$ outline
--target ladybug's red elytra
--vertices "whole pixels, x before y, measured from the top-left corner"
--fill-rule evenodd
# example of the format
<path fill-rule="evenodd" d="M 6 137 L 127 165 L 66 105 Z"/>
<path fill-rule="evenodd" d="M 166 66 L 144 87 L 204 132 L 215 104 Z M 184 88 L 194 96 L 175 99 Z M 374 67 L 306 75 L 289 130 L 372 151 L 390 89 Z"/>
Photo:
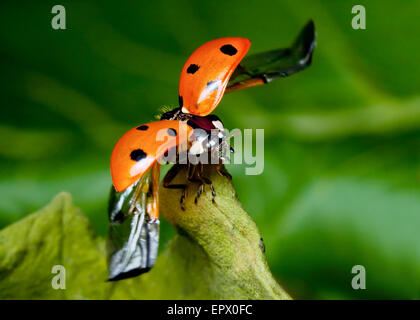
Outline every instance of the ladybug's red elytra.
<path fill-rule="evenodd" d="M 218 105 L 224 93 L 230 78 L 236 68 L 247 52 L 250 47 L 251 43 L 248 39 L 237 37 L 230 37 L 212 40 L 199 47 L 188 59 L 181 72 L 179 87 L 179 105 L 184 113 L 188 113 L 199 116 L 205 116 L 211 113 Z"/>
<path fill-rule="evenodd" d="M 169 150 L 187 142 L 188 155 L 193 155 L 193 159 L 203 154 L 216 155 L 218 161 L 222 161 L 226 146 L 223 123 L 219 118 L 211 113 L 218 105 L 225 93 L 268 83 L 278 78 L 286 77 L 306 68 L 311 64 L 315 43 L 315 29 L 313 21 L 309 21 L 289 48 L 278 49 L 256 54 L 245 56 L 250 47 L 251 42 L 247 39 L 238 37 L 229 37 L 212 40 L 199 47 L 188 59 L 181 71 L 179 87 L 179 107 L 162 114 L 159 121 L 147 123 L 131 129 L 118 140 L 111 155 L 111 172 L 113 184 L 109 205 L 109 239 L 108 243 L 109 261 L 109 280 L 118 280 L 135 276 L 148 271 L 153 267 L 157 256 L 159 239 L 159 221 L 158 194 L 160 163 L 159 159 Z M 206 185 L 210 187 L 213 203 L 216 194 L 211 181 L 202 174 L 203 163 L 188 161 L 188 180 L 200 183 L 195 199 L 196 204 Z M 185 191 L 188 185 L 170 184 L 183 165 L 176 162 L 168 172 L 163 181 L 163 186 L 167 188 L 183 189 L 180 204 L 184 208 Z M 222 170 L 220 163 L 217 167 L 219 174 L 231 177 L 228 173 Z M 216 130 L 216 141 L 212 140 L 211 131 Z M 163 133 L 164 139 L 157 138 Z"/>

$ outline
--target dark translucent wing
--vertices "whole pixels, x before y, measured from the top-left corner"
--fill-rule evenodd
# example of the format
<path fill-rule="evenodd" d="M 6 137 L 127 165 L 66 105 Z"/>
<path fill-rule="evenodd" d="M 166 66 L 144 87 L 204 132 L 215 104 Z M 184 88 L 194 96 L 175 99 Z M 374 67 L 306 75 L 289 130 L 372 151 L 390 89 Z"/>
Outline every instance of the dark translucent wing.
<path fill-rule="evenodd" d="M 150 171 L 137 182 L 122 192 L 118 192 L 112 187 L 109 205 L 109 231 L 107 244 L 108 254 L 109 276 L 109 281 L 119 280 L 139 275 L 150 270 L 153 266 L 157 257 L 159 238 L 159 219 L 151 219 L 146 209 L 148 203 L 153 200 L 153 179 L 150 178 Z"/>
<path fill-rule="evenodd" d="M 311 19 L 304 27 L 291 47 L 269 51 L 248 56 L 244 58 L 233 74 L 228 84 L 228 89 L 232 90 L 241 88 L 270 82 L 280 77 L 285 77 L 304 69 L 311 64 L 312 55 L 315 47 L 315 39 L 316 37 L 314 24 Z"/>

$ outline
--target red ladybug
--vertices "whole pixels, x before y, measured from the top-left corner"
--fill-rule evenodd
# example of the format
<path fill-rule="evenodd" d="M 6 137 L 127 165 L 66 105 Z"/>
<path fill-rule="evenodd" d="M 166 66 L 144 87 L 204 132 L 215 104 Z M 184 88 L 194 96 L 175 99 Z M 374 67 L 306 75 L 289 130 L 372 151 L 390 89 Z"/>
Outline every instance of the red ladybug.
<path fill-rule="evenodd" d="M 157 255 L 159 236 L 158 191 L 159 181 L 160 159 L 169 151 L 185 145 L 188 150 L 188 155 L 199 156 L 207 153 L 211 153 L 215 144 L 217 157 L 221 154 L 219 148 L 224 145 L 224 130 L 222 121 L 216 116 L 210 114 L 217 106 L 225 93 L 270 82 L 280 77 L 285 77 L 304 69 L 310 65 L 315 44 L 315 31 L 313 22 L 309 21 L 290 48 L 273 50 L 245 57 L 251 43 L 246 38 L 230 37 L 212 40 L 199 47 L 188 59 L 181 72 L 179 88 L 179 107 L 163 114 L 160 121 L 148 123 L 132 129 L 122 136 L 115 146 L 111 158 L 111 172 L 113 183 L 109 206 L 109 214 L 110 228 L 108 245 L 109 253 L 109 280 L 117 280 L 135 276 L 148 271 L 154 265 Z M 201 163 L 189 163 L 188 180 L 201 182 L 195 199 L 196 203 L 206 184 L 210 186 L 214 202 L 215 191 L 209 179 L 202 176 Z M 182 165 L 176 163 L 169 171 L 162 184 L 166 187 L 183 189 L 181 200 L 182 208 L 186 185 L 170 185 Z M 211 136 L 211 131 L 216 131 L 221 143 L 214 143 Z M 220 174 L 229 174 L 219 171 Z"/>

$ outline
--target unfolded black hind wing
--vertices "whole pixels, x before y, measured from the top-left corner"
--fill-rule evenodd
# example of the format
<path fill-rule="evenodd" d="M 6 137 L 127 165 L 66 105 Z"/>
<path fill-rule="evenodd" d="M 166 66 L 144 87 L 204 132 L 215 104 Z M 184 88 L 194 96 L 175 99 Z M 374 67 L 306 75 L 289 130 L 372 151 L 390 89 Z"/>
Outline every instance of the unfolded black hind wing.
<path fill-rule="evenodd" d="M 260 84 L 268 83 L 280 77 L 286 77 L 306 68 L 311 64 L 312 56 L 315 46 L 316 35 L 314 23 L 311 19 L 301 31 L 293 44 L 290 48 L 283 48 L 251 55 L 244 58 L 233 74 L 228 84 L 228 91 L 231 91 Z"/>
<path fill-rule="evenodd" d="M 153 183 L 149 173 L 134 184 L 122 192 L 118 192 L 112 187 L 109 205 L 109 232 L 107 242 L 109 274 L 109 281 L 119 280 L 136 276 L 148 271 L 152 268 L 155 263 L 158 251 L 159 237 L 159 220 L 151 215 L 147 212 L 149 204 L 158 200 L 154 198 Z"/>

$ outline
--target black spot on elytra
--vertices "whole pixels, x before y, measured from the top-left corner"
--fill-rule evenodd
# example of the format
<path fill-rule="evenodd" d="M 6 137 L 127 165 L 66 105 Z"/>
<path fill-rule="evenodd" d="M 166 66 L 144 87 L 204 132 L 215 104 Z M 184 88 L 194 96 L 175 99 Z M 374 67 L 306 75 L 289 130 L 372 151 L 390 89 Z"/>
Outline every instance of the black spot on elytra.
<path fill-rule="evenodd" d="M 188 68 L 187 69 L 187 73 L 194 74 L 200 67 L 198 65 L 194 64 L 190 64 Z"/>
<path fill-rule="evenodd" d="M 183 105 L 183 97 L 181 96 L 179 96 L 179 106 L 182 107 Z"/>
<path fill-rule="evenodd" d="M 148 129 L 149 127 L 146 125 L 142 125 L 138 127 L 135 129 L 142 131 L 144 131 Z"/>
<path fill-rule="evenodd" d="M 148 155 L 141 149 L 136 149 L 132 151 L 130 155 L 130 158 L 135 161 L 139 161 L 145 158 Z"/>
<path fill-rule="evenodd" d="M 232 56 L 236 54 L 238 50 L 233 46 L 229 44 L 225 45 L 223 45 L 220 49 L 221 52 L 227 55 Z"/>
<path fill-rule="evenodd" d="M 169 128 L 167 131 L 168 135 L 172 136 L 176 136 L 177 134 L 176 130 L 172 128 Z"/>

